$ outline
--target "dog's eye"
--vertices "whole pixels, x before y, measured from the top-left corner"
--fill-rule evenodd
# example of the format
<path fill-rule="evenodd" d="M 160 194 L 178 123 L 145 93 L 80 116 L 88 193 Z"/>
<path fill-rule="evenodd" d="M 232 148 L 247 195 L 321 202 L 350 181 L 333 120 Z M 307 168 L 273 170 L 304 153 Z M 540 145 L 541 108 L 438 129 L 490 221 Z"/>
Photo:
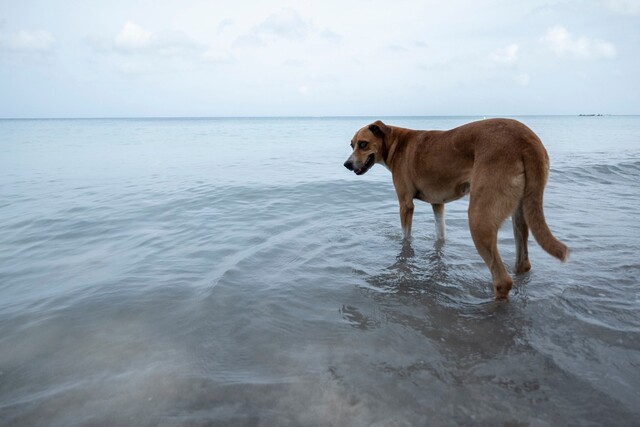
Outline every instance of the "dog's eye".
<path fill-rule="evenodd" d="M 367 141 L 360 141 L 359 140 L 358 145 L 360 149 L 365 149 L 367 147 L 368 143 Z"/>

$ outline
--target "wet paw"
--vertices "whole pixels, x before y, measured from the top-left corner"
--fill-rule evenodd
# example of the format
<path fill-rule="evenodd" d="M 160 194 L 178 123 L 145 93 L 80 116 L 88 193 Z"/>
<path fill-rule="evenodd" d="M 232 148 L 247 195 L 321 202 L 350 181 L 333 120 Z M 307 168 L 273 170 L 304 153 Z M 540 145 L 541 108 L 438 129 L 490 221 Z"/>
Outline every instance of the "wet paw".
<path fill-rule="evenodd" d="M 526 260 L 522 262 L 518 264 L 517 263 L 515 270 L 516 274 L 520 274 L 528 272 L 531 268 L 531 263 L 528 261 L 530 260 Z"/>
<path fill-rule="evenodd" d="M 504 300 L 508 299 L 508 295 L 510 290 L 512 287 L 512 281 L 510 280 L 498 284 L 494 284 L 494 289 L 495 299 L 498 300 Z"/>

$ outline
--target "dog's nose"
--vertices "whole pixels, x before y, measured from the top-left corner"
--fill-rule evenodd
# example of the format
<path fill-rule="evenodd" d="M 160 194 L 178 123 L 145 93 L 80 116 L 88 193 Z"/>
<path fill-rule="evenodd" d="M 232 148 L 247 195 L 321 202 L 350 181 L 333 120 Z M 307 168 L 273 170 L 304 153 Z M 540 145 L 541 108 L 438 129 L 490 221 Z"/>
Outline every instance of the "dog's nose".
<path fill-rule="evenodd" d="M 353 171 L 353 162 L 351 160 L 347 160 L 344 164 L 344 165 L 348 170 Z"/>

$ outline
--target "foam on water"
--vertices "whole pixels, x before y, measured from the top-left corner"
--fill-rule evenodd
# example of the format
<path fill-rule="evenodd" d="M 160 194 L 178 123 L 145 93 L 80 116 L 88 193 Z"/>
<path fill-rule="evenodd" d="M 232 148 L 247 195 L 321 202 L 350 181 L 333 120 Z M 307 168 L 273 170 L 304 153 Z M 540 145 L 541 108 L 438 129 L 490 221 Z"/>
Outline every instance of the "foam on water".
<path fill-rule="evenodd" d="M 354 177 L 342 167 L 353 133 L 371 118 L 0 121 L 0 420 L 3 424 L 32 425 L 116 424 L 121 425 L 435 425 L 439 424 L 630 425 L 638 422 L 640 391 L 639 249 L 640 117 L 520 117 L 541 136 L 551 156 L 552 170 L 545 197 L 545 212 L 552 231 L 573 250 L 569 264 L 560 264 L 530 240 L 531 273 L 516 277 L 510 303 L 493 303 L 489 275 L 470 238 L 466 216 L 467 199 L 446 205 L 447 243 L 435 244 L 435 223 L 429 205 L 417 204 L 412 244 L 402 243 L 394 190 L 387 170 L 376 166 L 364 177 Z M 389 118 L 387 123 L 423 129 L 450 128 L 474 118 Z M 511 269 L 516 254 L 509 223 L 499 235 L 501 254 Z"/>

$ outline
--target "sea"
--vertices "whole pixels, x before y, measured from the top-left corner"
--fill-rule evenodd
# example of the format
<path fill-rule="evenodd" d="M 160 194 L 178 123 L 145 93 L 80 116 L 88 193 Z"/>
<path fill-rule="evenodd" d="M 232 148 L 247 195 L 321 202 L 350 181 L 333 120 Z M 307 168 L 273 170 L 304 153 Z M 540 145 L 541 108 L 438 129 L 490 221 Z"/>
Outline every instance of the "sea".
<path fill-rule="evenodd" d="M 640 418 L 640 116 L 515 116 L 539 135 L 550 154 L 551 170 L 543 204 L 551 231 L 571 249 L 570 261 L 564 264 L 549 256 L 529 237 L 532 271 L 515 277 L 509 302 L 494 302 L 489 272 L 472 244 L 467 217 L 468 198 L 446 204 L 447 242 L 437 244 L 431 206 L 417 201 L 411 243 L 403 242 L 396 197 L 388 170 L 378 165 L 361 177 L 343 168 L 355 131 L 378 118 L 391 125 L 420 129 L 448 129 L 484 117 L 195 118 L 0 120 L 0 426 L 344 426 L 639 426 Z M 515 262 L 515 247 L 509 219 L 499 233 L 499 249 L 511 273 Z"/>

